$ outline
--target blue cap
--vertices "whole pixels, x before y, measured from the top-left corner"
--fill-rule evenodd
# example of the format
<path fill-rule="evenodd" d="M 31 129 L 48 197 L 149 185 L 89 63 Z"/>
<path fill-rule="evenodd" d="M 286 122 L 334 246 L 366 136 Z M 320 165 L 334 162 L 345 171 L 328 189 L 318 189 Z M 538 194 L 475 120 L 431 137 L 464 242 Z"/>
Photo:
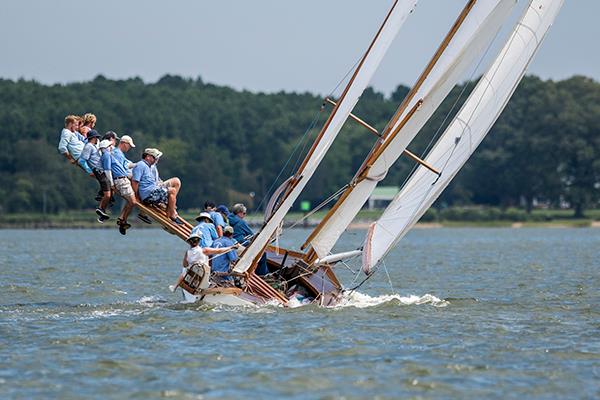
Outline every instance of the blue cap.
<path fill-rule="evenodd" d="M 224 205 L 219 205 L 216 209 L 216 211 L 227 215 L 229 212 L 228 208 Z"/>
<path fill-rule="evenodd" d="M 95 130 L 93 129 L 88 132 L 87 137 L 88 139 L 95 138 L 99 138 L 102 136 Z"/>

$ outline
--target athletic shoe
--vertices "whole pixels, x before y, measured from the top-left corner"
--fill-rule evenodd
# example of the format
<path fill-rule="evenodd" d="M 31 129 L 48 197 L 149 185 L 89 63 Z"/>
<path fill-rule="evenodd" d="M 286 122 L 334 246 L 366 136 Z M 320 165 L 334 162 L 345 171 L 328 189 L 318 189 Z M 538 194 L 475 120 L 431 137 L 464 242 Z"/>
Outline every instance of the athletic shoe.
<path fill-rule="evenodd" d="M 97 208 L 95 211 L 98 216 L 105 220 L 110 218 L 110 216 L 105 212 L 106 211 L 100 208 Z"/>
<path fill-rule="evenodd" d="M 152 224 L 152 222 L 150 218 L 146 215 L 141 213 L 137 215 L 138 219 L 139 219 L 145 223 L 148 224 Z"/>
<path fill-rule="evenodd" d="M 126 233 L 127 229 L 131 228 L 131 225 L 129 223 L 125 222 L 119 218 L 117 219 L 117 223 L 119 231 L 122 235 L 126 235 Z"/>

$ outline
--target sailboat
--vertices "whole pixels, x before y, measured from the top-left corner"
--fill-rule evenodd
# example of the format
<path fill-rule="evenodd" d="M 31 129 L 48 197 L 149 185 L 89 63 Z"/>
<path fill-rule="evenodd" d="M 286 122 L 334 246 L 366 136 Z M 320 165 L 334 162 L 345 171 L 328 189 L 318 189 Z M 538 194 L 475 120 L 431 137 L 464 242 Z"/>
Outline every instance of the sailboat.
<path fill-rule="evenodd" d="M 378 138 L 362 165 L 318 226 L 312 231 L 298 252 L 271 245 L 291 207 L 325 156 L 345 122 L 350 118 L 368 126 L 363 120 L 353 115 L 352 111 L 403 23 L 415 8 L 417 0 L 396 0 L 392 6 L 341 95 L 298 170 L 276 191 L 270 200 L 264 225 L 238 259 L 231 272 L 237 283 L 234 287 L 199 287 L 201 271 L 189 269 L 182 285 L 186 300 L 233 305 L 263 304 L 270 302 L 287 306 L 294 295 L 299 292 L 319 305 L 334 306 L 341 298 L 344 288 L 334 273 L 336 263 L 349 257 L 362 255 L 362 270 L 370 276 L 388 253 L 419 219 L 455 176 L 491 128 L 510 98 L 562 6 L 563 0 L 530 0 L 499 52 L 459 111 L 423 160 L 408 151 L 407 147 L 465 73 L 490 46 L 515 7 L 517 0 L 469 0 L 415 84 L 381 133 L 376 132 Z M 349 252 L 332 254 L 333 247 L 390 168 L 402 154 L 407 154 L 419 165 L 378 220 L 369 227 L 362 248 Z M 270 273 L 268 278 L 257 276 L 255 270 L 262 255 L 266 254 Z M 192 225 L 169 228 L 182 239 L 186 238 Z M 158 210 L 146 207 L 145 211 L 154 218 L 163 218 Z"/>

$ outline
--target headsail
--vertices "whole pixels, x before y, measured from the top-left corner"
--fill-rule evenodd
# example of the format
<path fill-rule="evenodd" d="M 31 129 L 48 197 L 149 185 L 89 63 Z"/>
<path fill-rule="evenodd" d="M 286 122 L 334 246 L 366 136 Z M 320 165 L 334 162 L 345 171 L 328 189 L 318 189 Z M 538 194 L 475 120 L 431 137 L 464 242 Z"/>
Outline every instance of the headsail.
<path fill-rule="evenodd" d="M 456 84 L 475 60 L 491 42 L 510 13 L 517 0 L 492 0 L 478 1 L 470 0 L 429 64 L 384 132 L 384 137 L 374 148 L 348 188 L 307 241 L 320 259 L 327 256 L 341 235 L 360 210 L 380 180 L 384 178 L 389 167 L 393 164 Z"/>
<path fill-rule="evenodd" d="M 237 272 L 244 272 L 257 262 L 275 232 L 294 202 L 309 180 L 322 160 L 363 92 L 367 86 L 390 45 L 403 23 L 416 6 L 417 0 L 396 0 L 383 23 L 354 73 L 332 113 L 319 134 L 315 143 L 292 181 L 288 190 L 277 209 L 269 218 L 259 233 L 241 256 L 233 269 Z"/>
<path fill-rule="evenodd" d="M 463 106 L 426 158 L 426 161 L 440 169 L 442 175 L 438 177 L 422 167 L 418 168 L 406 184 L 386 209 L 378 221 L 372 224 L 366 237 L 363 255 L 363 270 L 368 273 L 407 232 L 419 219 L 447 186 L 484 138 L 495 122 L 506 105 L 524 74 L 529 63 L 535 54 L 548 30 L 562 6 L 563 0 L 533 0 L 526 9 L 500 53 L 476 86 Z"/>

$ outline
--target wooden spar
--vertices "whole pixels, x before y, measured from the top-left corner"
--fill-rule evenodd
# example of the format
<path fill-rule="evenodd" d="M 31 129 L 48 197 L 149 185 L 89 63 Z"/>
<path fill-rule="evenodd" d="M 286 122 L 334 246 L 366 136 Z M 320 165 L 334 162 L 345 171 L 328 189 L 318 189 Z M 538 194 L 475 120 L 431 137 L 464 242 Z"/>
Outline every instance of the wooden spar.
<path fill-rule="evenodd" d="M 439 176 L 441 173 L 436 169 L 428 163 L 413 153 L 406 149 L 403 152 L 403 154 L 414 160 L 416 162 Z M 351 113 L 350 117 L 363 126 L 379 137 L 383 136 L 373 127 L 360 118 Z M 326 98 L 325 100 L 329 103 L 335 106 L 336 104 L 332 99 Z"/>
<path fill-rule="evenodd" d="M 373 163 L 367 163 L 370 159 L 370 157 L 362 163 L 363 165 L 348 187 L 342 194 L 338 200 L 325 216 L 323 218 L 319 224 L 311 233 L 301 247 L 303 251 L 319 232 L 321 228 L 334 214 L 337 209 L 342 205 L 345 200 L 351 193 L 354 187 L 360 182 L 366 178 Z M 411 109 L 404 119 L 402 121 L 395 132 L 397 133 L 403 127 L 422 104 L 422 100 L 419 100 Z M 312 262 L 318 258 L 316 252 L 311 252 L 305 257 L 305 261 L 309 261 Z M 373 152 L 374 149 L 370 150 Z"/>
<path fill-rule="evenodd" d="M 360 118 L 355 115 L 351 113 L 348 115 L 355 121 L 364 127 L 377 136 L 379 137 L 383 136 L 377 131 L 377 129 L 373 127 Z M 329 98 L 326 98 L 325 101 L 326 102 L 334 106 L 334 107 L 338 104 Z"/>
<path fill-rule="evenodd" d="M 167 216 L 165 211 L 153 206 L 147 206 L 141 203 L 138 203 L 137 206 L 140 210 L 149 215 L 157 222 L 168 230 L 172 232 L 185 241 L 189 235 L 191 231 L 190 225 L 189 223 L 182 225 L 177 225 L 170 220 Z"/>
<path fill-rule="evenodd" d="M 356 68 L 352 76 L 340 96 L 338 104 L 334 108 L 316 138 L 305 158 L 295 174 L 283 196 L 280 204 L 284 202 L 297 185 L 298 181 L 302 178 L 302 173 L 317 148 L 338 110 L 339 104 L 343 101 L 363 66 L 367 57 L 376 43 L 399 1 L 395 0 L 384 20 Z M 263 247 L 256 257 L 252 261 L 252 263 L 248 271 L 252 272 L 256 269 L 257 264 L 268 245 L 264 245 Z M 269 222 L 276 211 L 274 211 L 269 219 Z"/>
<path fill-rule="evenodd" d="M 354 188 L 356 183 L 363 179 L 373 163 L 381 154 L 379 149 L 394 138 L 387 138 L 396 123 L 427 78 L 464 21 L 477 1 L 478 0 L 469 0 L 459 15 L 448 33 L 419 77 L 417 81 L 388 123 L 382 135 L 382 140 L 378 141 L 372 149 L 355 176 L 353 180 L 354 183 L 349 186 L 336 203 L 329 211 L 315 229 L 311 233 L 300 249 L 305 249 L 306 247 L 322 229 L 324 225 L 331 217 L 340 206 Z M 316 253 L 311 251 L 311 258 L 305 258 L 312 262 L 316 257 Z M 392 133 L 394 137 L 398 134 L 399 128 Z M 402 126 L 408 121 L 405 116 Z M 413 114 L 408 113 L 407 117 Z M 416 111 L 415 107 L 412 108 Z"/>

